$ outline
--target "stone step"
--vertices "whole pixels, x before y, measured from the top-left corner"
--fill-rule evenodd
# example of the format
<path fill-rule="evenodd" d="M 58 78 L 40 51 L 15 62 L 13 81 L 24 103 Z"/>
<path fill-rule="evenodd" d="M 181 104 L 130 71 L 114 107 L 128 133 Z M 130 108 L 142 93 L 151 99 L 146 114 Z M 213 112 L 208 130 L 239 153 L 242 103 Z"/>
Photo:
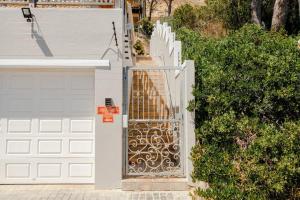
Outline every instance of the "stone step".
<path fill-rule="evenodd" d="M 122 190 L 127 191 L 188 191 L 190 188 L 188 182 L 186 178 L 144 178 L 140 177 L 138 178 L 133 178 L 123 179 L 122 182 Z"/>

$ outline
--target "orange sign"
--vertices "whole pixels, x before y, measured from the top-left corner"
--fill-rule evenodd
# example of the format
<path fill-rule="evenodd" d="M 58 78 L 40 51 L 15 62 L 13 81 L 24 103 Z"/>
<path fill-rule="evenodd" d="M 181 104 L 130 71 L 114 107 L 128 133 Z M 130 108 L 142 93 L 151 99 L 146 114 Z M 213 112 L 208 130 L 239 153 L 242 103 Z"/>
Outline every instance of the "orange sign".
<path fill-rule="evenodd" d="M 97 110 L 98 115 L 102 115 L 106 113 L 107 113 L 107 111 L 106 107 L 98 107 L 98 112 Z"/>
<path fill-rule="evenodd" d="M 97 108 L 97 114 L 99 115 L 103 115 L 103 123 L 113 123 L 114 121 L 113 115 L 116 114 L 120 114 L 120 110 L 119 107 L 113 106 L 109 107 L 101 106 Z"/>
<path fill-rule="evenodd" d="M 119 114 L 120 112 L 120 111 L 119 107 L 108 107 L 109 112 L 113 114 Z"/>
<path fill-rule="evenodd" d="M 100 106 L 102 107 L 98 107 L 98 109 L 97 113 L 100 115 L 102 115 L 108 113 L 115 114 L 119 114 L 120 112 L 120 111 L 119 107 L 111 106 L 113 107 L 108 107 Z"/>
<path fill-rule="evenodd" d="M 106 114 L 104 115 L 103 116 L 103 123 L 113 123 L 114 121 L 113 115 L 111 114 Z"/>

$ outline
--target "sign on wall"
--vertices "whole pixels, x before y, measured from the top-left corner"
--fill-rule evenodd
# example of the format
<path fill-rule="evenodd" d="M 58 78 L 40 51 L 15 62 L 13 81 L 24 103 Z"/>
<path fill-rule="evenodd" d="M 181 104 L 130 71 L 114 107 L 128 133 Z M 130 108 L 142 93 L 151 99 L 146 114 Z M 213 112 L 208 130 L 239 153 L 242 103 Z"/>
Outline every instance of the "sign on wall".
<path fill-rule="evenodd" d="M 113 123 L 114 121 L 114 115 L 119 114 L 120 114 L 120 110 L 119 107 L 115 106 L 105 107 L 107 106 L 101 106 L 97 108 L 97 114 L 99 115 L 103 115 L 102 122 L 105 123 Z"/>

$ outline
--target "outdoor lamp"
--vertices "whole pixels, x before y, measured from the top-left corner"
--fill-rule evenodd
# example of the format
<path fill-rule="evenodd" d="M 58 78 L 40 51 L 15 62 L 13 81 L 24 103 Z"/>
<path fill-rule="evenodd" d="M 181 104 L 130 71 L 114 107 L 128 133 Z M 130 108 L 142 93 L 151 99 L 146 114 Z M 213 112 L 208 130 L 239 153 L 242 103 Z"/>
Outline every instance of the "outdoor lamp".
<path fill-rule="evenodd" d="M 27 22 L 31 22 L 32 20 L 33 15 L 32 14 L 30 8 L 22 8 L 22 12 L 25 19 L 26 17 L 27 21 Z"/>

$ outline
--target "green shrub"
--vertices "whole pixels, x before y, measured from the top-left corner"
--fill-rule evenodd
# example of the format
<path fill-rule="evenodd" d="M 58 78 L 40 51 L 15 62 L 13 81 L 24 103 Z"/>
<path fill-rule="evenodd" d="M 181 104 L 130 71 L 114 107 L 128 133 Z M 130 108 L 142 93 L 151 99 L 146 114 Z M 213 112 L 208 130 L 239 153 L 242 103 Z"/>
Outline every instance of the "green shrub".
<path fill-rule="evenodd" d="M 189 4 L 185 4 L 174 11 L 173 19 L 171 23 L 172 23 L 173 28 L 176 30 L 182 27 L 193 29 L 197 26 L 197 20 L 196 9 L 192 6 Z"/>
<path fill-rule="evenodd" d="M 152 34 L 154 27 L 154 26 L 147 18 L 143 18 L 145 19 L 142 19 L 139 23 L 142 31 L 145 36 L 150 37 Z"/>
<path fill-rule="evenodd" d="M 212 22 L 221 22 L 225 24 L 227 28 L 232 29 L 236 29 L 242 27 L 246 23 L 250 21 L 251 17 L 250 12 L 251 12 L 250 8 L 250 4 L 251 0 L 238 0 L 234 1 L 228 0 L 207 0 L 206 6 L 194 7 L 188 4 L 183 5 L 174 11 L 173 20 L 173 25 L 176 30 L 183 27 L 189 28 L 195 30 L 200 30 L 204 28 Z M 236 2 L 235 4 L 232 2 Z"/>
<path fill-rule="evenodd" d="M 189 28 L 195 31 L 201 32 L 202 31 L 212 24 L 221 23 L 229 30 L 236 30 L 240 28 L 246 24 L 251 22 L 251 0 L 206 0 L 206 6 L 194 7 L 188 4 L 182 6 L 178 8 L 174 11 L 173 21 L 173 25 L 176 30 L 183 27 Z M 299 5 L 298 0 L 290 0 L 288 12 L 286 18 L 287 18 L 286 29 L 289 34 L 295 34 L 299 33 L 300 29 L 299 10 Z M 275 0 L 262 0 L 262 20 L 264 25 L 267 30 L 270 30 L 273 13 L 273 8 Z"/>
<path fill-rule="evenodd" d="M 248 25 L 222 39 L 207 39 L 194 32 L 187 29 L 180 29 L 177 33 L 177 39 L 181 40 L 183 45 L 183 52 L 185 59 L 194 59 L 196 64 L 196 83 L 194 93 L 196 101 L 191 102 L 189 109 L 196 109 L 196 130 L 198 144 L 193 148 L 192 158 L 194 165 L 194 171 L 192 175 L 195 180 L 201 180 L 209 183 L 210 189 L 204 191 L 199 189 L 198 194 L 208 199 L 223 200 L 264 200 L 272 200 L 298 199 L 297 194 L 300 188 L 300 52 L 297 46 L 297 38 L 289 37 L 283 34 L 266 32 L 256 25 Z"/>
<path fill-rule="evenodd" d="M 144 47 L 141 41 L 142 40 L 137 40 L 133 47 L 134 47 L 135 50 L 138 55 L 144 55 L 145 53 Z"/>

